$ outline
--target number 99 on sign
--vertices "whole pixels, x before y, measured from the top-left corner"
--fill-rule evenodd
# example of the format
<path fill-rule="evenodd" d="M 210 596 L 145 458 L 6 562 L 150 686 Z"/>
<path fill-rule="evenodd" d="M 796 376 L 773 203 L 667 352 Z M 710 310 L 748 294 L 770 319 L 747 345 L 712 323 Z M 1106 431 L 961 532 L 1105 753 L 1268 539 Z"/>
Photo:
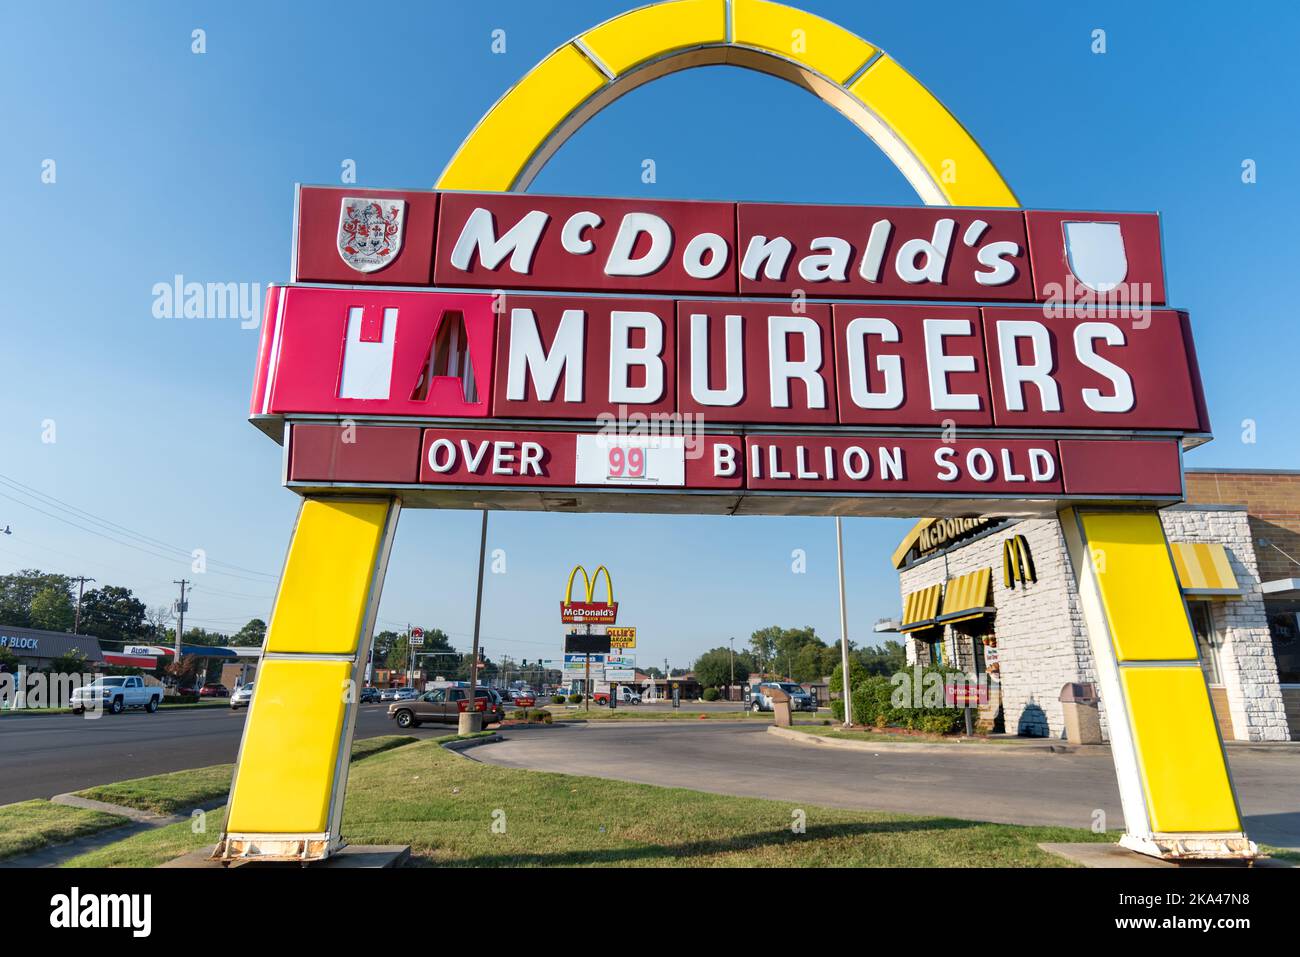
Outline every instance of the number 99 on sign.
<path fill-rule="evenodd" d="M 590 434 L 577 436 L 575 478 L 578 485 L 647 485 L 681 487 L 685 484 L 685 443 L 680 436 L 662 437 L 626 435 Z"/>
<path fill-rule="evenodd" d="M 608 462 L 607 477 L 613 479 L 619 478 L 634 479 L 642 479 L 646 478 L 645 465 L 645 449 L 638 447 L 625 448 L 618 446 L 613 446 L 608 449 Z"/>

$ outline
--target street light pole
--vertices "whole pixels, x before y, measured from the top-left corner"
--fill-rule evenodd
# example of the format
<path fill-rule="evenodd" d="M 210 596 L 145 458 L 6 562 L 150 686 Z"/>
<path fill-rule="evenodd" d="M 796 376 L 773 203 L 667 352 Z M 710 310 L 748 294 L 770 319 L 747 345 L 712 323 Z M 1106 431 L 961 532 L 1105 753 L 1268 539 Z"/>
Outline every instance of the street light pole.
<path fill-rule="evenodd" d="M 731 688 L 735 686 L 734 671 L 734 645 L 735 637 L 729 638 L 730 652 L 730 683 L 728 691 L 728 700 L 730 700 Z"/>
<path fill-rule="evenodd" d="M 477 700 L 476 695 L 478 663 L 480 644 L 480 630 L 484 575 L 486 540 L 488 524 L 488 510 L 484 509 L 482 513 L 480 545 L 475 613 L 468 707 L 471 713 L 475 713 Z"/>
<path fill-rule="evenodd" d="M 840 516 L 836 516 L 836 527 L 838 571 L 841 636 L 842 680 L 842 697 L 844 704 L 844 726 L 849 727 L 852 722 L 850 669 L 848 644 L 846 592 L 843 551 L 842 520 Z"/>

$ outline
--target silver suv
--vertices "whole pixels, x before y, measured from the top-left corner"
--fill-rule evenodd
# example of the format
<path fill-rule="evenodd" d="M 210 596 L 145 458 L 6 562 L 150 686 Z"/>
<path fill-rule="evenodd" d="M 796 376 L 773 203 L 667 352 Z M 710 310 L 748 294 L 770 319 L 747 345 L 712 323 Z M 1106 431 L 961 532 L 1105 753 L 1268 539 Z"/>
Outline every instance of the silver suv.
<path fill-rule="evenodd" d="M 773 703 L 768 695 L 764 693 L 764 689 L 779 688 L 787 693 L 790 697 L 791 710 L 813 712 L 817 709 L 813 697 L 798 684 L 791 682 L 765 682 L 752 687 L 749 693 L 750 709 L 755 713 L 773 710 Z"/>

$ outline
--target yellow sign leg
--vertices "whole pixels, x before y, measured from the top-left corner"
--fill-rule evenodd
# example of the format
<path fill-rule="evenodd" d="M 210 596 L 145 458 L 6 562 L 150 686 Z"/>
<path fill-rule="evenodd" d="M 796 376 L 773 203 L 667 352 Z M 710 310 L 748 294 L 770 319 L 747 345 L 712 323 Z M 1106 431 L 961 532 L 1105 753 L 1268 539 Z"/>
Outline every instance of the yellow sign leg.
<path fill-rule="evenodd" d="M 398 499 L 308 498 L 301 505 L 255 680 L 255 690 L 245 724 L 224 833 L 214 856 L 221 859 L 320 860 L 342 845 L 340 829 L 358 692 L 364 676 L 387 560 L 400 509 Z"/>
<path fill-rule="evenodd" d="M 1106 713 L 1126 825 L 1121 844 L 1138 851 L 1167 859 L 1253 857 L 1257 848 L 1247 838 L 1188 616 L 1157 510 L 1107 510 L 1078 508 L 1061 511 L 1060 517 L 1072 562 Z"/>

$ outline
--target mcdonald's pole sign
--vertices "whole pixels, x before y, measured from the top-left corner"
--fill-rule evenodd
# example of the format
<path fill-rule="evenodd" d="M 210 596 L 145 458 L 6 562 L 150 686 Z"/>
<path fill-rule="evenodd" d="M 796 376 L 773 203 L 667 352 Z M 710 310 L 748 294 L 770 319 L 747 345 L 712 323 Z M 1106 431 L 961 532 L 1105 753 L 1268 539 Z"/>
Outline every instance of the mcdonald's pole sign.
<path fill-rule="evenodd" d="M 279 585 L 216 859 L 317 860 L 338 850 L 356 703 L 339 689 L 356 685 L 367 657 L 397 519 L 407 507 L 737 515 L 1011 515 L 1057 519 L 1066 541 L 1107 715 L 1126 827 L 1125 846 L 1159 857 L 1252 857 L 1158 509 L 1183 500 L 1182 451 L 1212 438 L 1188 314 L 1167 298 L 1159 216 L 1153 212 L 1027 211 L 964 126 L 895 58 L 832 22 L 769 0 L 670 0 L 620 14 L 561 45 L 491 107 L 430 190 L 298 187 L 289 282 L 269 290 L 249 409 L 251 421 L 285 447 L 282 481 L 304 499 Z M 676 71 L 723 64 L 758 71 L 809 89 L 880 145 L 925 206 L 813 205 L 537 195 L 525 192 L 548 158 L 592 116 L 630 90 Z M 605 602 L 581 565 L 572 571 L 560 613 L 565 624 L 614 625 L 618 611 L 607 569 Z M 792 32 L 818 39 L 792 52 Z M 1011 568 L 1033 577 L 1018 548 Z M 573 601 L 578 571 L 587 591 Z"/>
<path fill-rule="evenodd" d="M 589 578 L 584 566 L 576 565 L 569 576 L 564 599 L 561 604 L 561 619 L 563 623 L 578 624 L 612 624 L 616 622 L 618 605 L 614 598 L 612 583 L 608 570 L 604 565 L 598 566 L 593 575 Z M 596 582 L 603 573 L 605 579 L 607 600 L 603 602 L 594 602 L 594 591 Z M 576 576 L 581 573 L 585 589 L 585 600 L 573 602 L 573 587 Z"/>

